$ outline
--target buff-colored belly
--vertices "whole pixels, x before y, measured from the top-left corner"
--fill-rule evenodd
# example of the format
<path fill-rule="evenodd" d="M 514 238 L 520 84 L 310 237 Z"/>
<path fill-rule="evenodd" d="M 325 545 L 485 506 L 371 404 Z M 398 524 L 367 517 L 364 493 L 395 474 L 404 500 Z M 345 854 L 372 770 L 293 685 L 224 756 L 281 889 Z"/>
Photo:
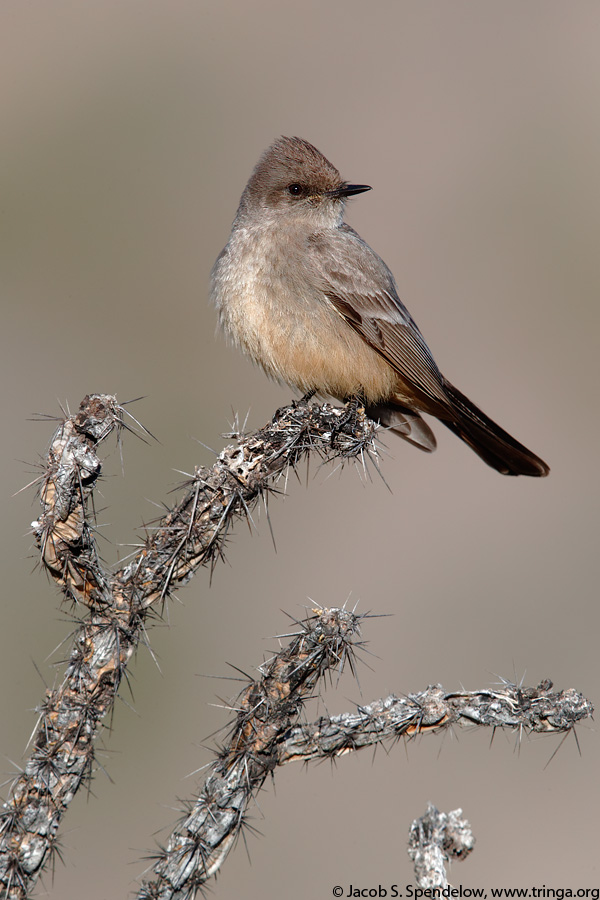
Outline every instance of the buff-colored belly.
<path fill-rule="evenodd" d="M 234 340 L 271 376 L 306 392 L 313 390 L 342 399 L 361 394 L 369 404 L 389 398 L 394 392 L 398 377 L 389 364 L 358 335 L 325 299 L 292 297 L 286 290 L 279 291 L 276 304 L 272 301 L 273 291 L 263 291 L 255 281 L 250 287 L 238 291 L 222 309 L 223 324 Z"/>

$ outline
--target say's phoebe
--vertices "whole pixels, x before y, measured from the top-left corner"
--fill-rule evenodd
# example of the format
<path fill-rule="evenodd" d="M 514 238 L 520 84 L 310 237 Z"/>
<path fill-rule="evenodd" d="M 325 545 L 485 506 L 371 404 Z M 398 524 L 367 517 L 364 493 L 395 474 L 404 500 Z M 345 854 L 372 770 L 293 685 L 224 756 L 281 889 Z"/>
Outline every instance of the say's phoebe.
<path fill-rule="evenodd" d="M 365 406 L 367 414 L 422 450 L 435 450 L 435 436 L 420 413 L 434 415 L 471 447 L 488 464 L 505 475 L 546 476 L 550 467 L 487 417 L 442 375 L 414 320 L 398 296 L 394 277 L 384 262 L 343 219 L 346 198 L 372 188 L 345 182 L 336 168 L 311 144 L 302 139 L 282 137 L 266 150 L 254 170 L 243 192 L 228 242 L 213 267 L 211 294 L 226 332 L 270 375 L 310 395 L 317 393 L 345 401 L 357 397 Z"/>

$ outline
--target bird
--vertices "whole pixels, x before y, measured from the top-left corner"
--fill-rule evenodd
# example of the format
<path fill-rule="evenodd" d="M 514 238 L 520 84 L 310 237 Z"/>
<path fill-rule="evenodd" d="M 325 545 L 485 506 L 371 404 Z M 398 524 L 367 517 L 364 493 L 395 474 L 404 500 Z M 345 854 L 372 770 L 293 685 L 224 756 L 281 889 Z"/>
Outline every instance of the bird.
<path fill-rule="evenodd" d="M 210 295 L 227 336 L 271 377 L 302 392 L 307 399 L 314 395 L 362 403 L 367 415 L 421 450 L 432 452 L 437 441 L 423 414 L 437 418 L 495 470 L 506 475 L 547 476 L 550 467 L 488 417 L 442 374 L 414 319 L 400 299 L 394 277 L 384 261 L 343 218 L 347 199 L 372 189 L 369 185 L 345 182 L 337 168 L 312 144 L 298 137 L 280 137 L 261 155 L 242 194 L 229 239 L 212 268 Z"/>

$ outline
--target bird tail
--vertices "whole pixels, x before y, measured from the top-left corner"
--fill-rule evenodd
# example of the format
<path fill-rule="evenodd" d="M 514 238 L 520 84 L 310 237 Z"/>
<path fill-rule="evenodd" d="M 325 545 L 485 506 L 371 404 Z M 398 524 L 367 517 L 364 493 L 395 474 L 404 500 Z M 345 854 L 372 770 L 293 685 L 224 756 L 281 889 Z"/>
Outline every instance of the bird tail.
<path fill-rule="evenodd" d="M 399 404 L 389 402 L 367 407 L 366 412 L 368 416 L 418 448 L 427 452 L 432 452 L 436 447 L 436 439 L 428 424 L 423 420 L 418 412 L 407 408 Z"/>
<path fill-rule="evenodd" d="M 550 470 L 547 464 L 492 421 L 465 396 L 444 378 L 444 391 L 448 399 L 454 418 L 441 419 L 445 425 L 467 444 L 489 465 L 501 473 L 507 475 L 546 476 Z"/>

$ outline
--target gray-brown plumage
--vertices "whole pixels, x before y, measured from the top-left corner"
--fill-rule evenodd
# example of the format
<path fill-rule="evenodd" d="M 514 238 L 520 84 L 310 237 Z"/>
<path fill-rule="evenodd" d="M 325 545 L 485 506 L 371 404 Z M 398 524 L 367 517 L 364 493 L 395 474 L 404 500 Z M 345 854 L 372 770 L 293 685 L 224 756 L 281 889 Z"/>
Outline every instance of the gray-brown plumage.
<path fill-rule="evenodd" d="M 345 183 L 337 169 L 313 146 L 300 138 L 280 138 L 262 156 L 244 189 L 228 243 L 213 266 L 211 294 L 224 329 L 270 375 L 307 393 L 316 392 L 343 400 L 356 397 L 365 403 L 368 414 L 427 452 L 436 448 L 435 437 L 420 413 L 432 414 L 453 431 L 492 467 L 507 475 L 547 476 L 549 467 L 487 417 L 441 374 L 414 320 L 399 299 L 394 278 L 384 262 L 343 219 L 345 199 L 370 187 Z"/>

